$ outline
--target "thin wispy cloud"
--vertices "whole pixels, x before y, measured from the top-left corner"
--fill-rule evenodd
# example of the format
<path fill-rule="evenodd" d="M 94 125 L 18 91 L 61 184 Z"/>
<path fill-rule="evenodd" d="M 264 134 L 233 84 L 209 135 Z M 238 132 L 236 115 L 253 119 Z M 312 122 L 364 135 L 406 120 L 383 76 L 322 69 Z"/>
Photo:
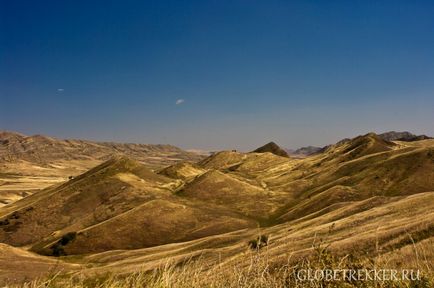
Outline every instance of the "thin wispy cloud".
<path fill-rule="evenodd" d="M 175 104 L 178 105 L 180 105 L 184 103 L 186 101 L 183 99 L 180 99 L 176 100 Z"/>
<path fill-rule="evenodd" d="M 63 92 L 65 90 L 62 88 L 58 88 L 57 91 L 59 92 Z"/>

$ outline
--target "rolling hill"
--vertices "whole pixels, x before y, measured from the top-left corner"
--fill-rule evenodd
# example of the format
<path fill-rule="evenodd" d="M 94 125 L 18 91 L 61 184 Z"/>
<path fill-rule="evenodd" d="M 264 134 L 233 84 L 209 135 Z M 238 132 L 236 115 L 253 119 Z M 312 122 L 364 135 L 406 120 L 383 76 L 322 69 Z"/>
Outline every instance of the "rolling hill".
<path fill-rule="evenodd" d="M 401 256 L 412 247 L 428 247 L 434 238 L 434 139 L 411 141 L 390 141 L 372 133 L 353 138 L 341 141 L 305 158 L 282 157 L 269 151 L 242 153 L 234 151 L 221 151 L 195 163 L 180 162 L 155 171 L 139 162 L 124 156 L 117 156 L 70 180 L 51 186 L 11 204 L 0 208 L 0 242 L 4 243 L 9 259 L 21 251 L 30 257 L 47 261 L 46 255 L 58 256 L 64 270 L 74 272 L 77 267 L 87 267 L 85 274 L 89 276 L 105 273 L 130 273 L 134 271 L 156 269 L 168 261 L 180 264 L 192 257 L 198 257 L 222 273 L 229 273 L 228 267 L 249 267 L 252 253 L 248 243 L 262 235 L 267 235 L 267 261 L 272 265 L 281 266 L 290 261 L 294 262 L 315 252 L 315 243 L 319 241 L 337 255 L 356 255 L 363 250 L 371 259 L 394 259 L 394 265 L 413 265 L 412 258 Z M 434 251 L 424 248 L 424 257 L 417 260 L 428 268 L 434 257 Z"/>
<path fill-rule="evenodd" d="M 204 156 L 188 152 L 171 145 L 157 145 L 126 143 L 98 142 L 83 140 L 64 140 L 40 135 L 28 136 L 19 133 L 3 131 L 0 135 L 0 206 L 11 203 L 37 191 L 57 183 L 60 183 L 82 173 L 115 156 L 124 156 L 132 158 L 144 164 L 151 169 L 158 169 L 182 161 L 197 161 L 205 157 Z"/>
<path fill-rule="evenodd" d="M 79 254 L 117 249 L 135 249 L 188 240 L 200 237 L 256 226 L 254 221 L 221 207 L 205 206 L 199 202 L 187 201 L 173 193 L 182 184 L 182 180 L 171 179 L 153 172 L 140 163 L 124 157 L 116 157 L 61 185 L 46 189 L 5 207 L 0 213 L 0 242 L 16 246 L 31 245 L 33 251 L 48 255 Z M 71 241 L 64 240 L 71 236 Z"/>

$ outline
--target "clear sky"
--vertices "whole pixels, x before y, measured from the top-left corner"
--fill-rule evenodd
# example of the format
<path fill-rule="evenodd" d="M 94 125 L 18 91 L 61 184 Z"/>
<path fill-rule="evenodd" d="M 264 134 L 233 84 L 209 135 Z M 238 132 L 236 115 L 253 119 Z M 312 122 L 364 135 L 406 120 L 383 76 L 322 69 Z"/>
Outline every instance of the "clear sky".
<path fill-rule="evenodd" d="M 27 134 L 42 134 L 65 138 L 79 138 L 150 143 L 169 143 L 185 148 L 249 150 L 273 140 L 282 146 L 295 148 L 306 145 L 323 145 L 370 131 L 404 130 L 434 135 L 434 1 L 234 1 L 143 1 L 118 1 L 0 0 L 0 129 L 11 130 Z"/>

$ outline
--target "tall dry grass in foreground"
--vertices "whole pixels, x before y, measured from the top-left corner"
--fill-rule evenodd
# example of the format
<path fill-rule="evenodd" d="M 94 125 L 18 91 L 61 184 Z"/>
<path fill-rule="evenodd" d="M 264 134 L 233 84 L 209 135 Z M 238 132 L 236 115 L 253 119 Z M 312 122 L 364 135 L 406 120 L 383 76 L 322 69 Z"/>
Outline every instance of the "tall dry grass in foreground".
<path fill-rule="evenodd" d="M 408 260 L 415 261 L 416 269 L 420 270 L 420 280 L 412 281 L 405 280 L 393 281 L 379 281 L 375 280 L 359 281 L 350 281 L 346 280 L 330 281 L 325 280 L 315 281 L 300 281 L 296 276 L 301 269 L 370 269 L 389 268 L 387 256 L 371 258 L 358 256 L 351 254 L 339 257 L 331 253 L 321 243 L 313 247 L 314 254 L 295 262 L 288 258 L 286 263 L 270 261 L 267 247 L 248 252 L 246 256 L 248 261 L 236 264 L 222 263 L 213 263 L 202 258 L 187 261 L 181 264 L 176 264 L 168 262 L 154 271 L 132 273 L 128 275 L 101 275 L 89 277 L 83 274 L 67 275 L 55 275 L 51 277 L 12 287 L 34 288 L 51 287 L 79 288 L 86 287 L 103 287 L 116 288 L 124 287 L 175 288 L 214 287 L 218 288 L 237 287 L 293 287 L 297 288 L 308 287 L 336 287 L 391 288 L 395 287 L 426 288 L 434 287 L 434 263 L 431 263 L 421 255 L 427 252 L 413 244 L 412 248 L 415 252 L 410 255 L 407 253 L 402 255 Z M 392 258 L 396 258 L 396 254 Z"/>

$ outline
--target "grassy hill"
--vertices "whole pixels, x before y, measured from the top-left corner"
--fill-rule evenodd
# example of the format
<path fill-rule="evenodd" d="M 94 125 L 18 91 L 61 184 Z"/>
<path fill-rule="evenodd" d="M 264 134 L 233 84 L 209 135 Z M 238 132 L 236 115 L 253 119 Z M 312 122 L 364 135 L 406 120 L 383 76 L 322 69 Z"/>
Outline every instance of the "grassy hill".
<path fill-rule="evenodd" d="M 249 227 L 256 227 L 255 222 L 232 212 L 226 208 L 205 206 L 193 201 L 187 201 L 173 194 L 177 187 L 182 184 L 182 180 L 171 179 L 153 172 L 140 163 L 124 157 L 116 157 L 79 176 L 59 186 L 50 188 L 34 194 L 5 208 L 0 215 L 2 222 L 0 230 L 0 241 L 14 246 L 31 245 L 33 250 L 46 255 L 60 254 L 79 254 L 117 249 L 127 249 L 140 248 L 187 240 Z"/>
<path fill-rule="evenodd" d="M 18 200 L 39 190 L 81 174 L 115 156 L 125 156 L 140 162 L 152 169 L 160 169 L 166 166 L 182 161 L 197 161 L 205 157 L 204 156 L 188 152 L 171 145 L 157 145 L 126 143 L 98 142 L 83 140 L 64 140 L 40 135 L 28 136 L 12 132 L 0 131 L 0 207 Z"/>
<path fill-rule="evenodd" d="M 199 257 L 203 267 L 213 271 L 230 277 L 232 268 L 247 269 L 258 251 L 252 250 L 252 243 L 258 243 L 260 234 L 267 239 L 265 247 L 267 267 L 285 267 L 286 263 L 301 263 L 322 249 L 334 257 L 355 257 L 367 265 L 373 261 L 390 261 L 394 266 L 420 265 L 428 278 L 434 256 L 434 250 L 427 248 L 434 238 L 434 140 L 429 139 L 409 142 L 384 140 L 372 133 L 336 143 L 318 153 L 305 158 L 282 157 L 269 152 L 260 153 L 218 152 L 194 164 L 185 162 L 177 163 L 155 172 L 137 161 L 124 157 L 116 157 L 71 180 L 50 187 L 0 209 L 0 241 L 16 248 L 6 248 L 10 251 L 36 252 L 40 254 L 58 256 L 68 272 L 77 273 L 68 264 L 86 268 L 86 277 L 109 273 L 120 274 L 154 270 L 168 261 L 179 266 L 189 259 Z M 412 250 L 414 257 L 407 257 Z"/>

